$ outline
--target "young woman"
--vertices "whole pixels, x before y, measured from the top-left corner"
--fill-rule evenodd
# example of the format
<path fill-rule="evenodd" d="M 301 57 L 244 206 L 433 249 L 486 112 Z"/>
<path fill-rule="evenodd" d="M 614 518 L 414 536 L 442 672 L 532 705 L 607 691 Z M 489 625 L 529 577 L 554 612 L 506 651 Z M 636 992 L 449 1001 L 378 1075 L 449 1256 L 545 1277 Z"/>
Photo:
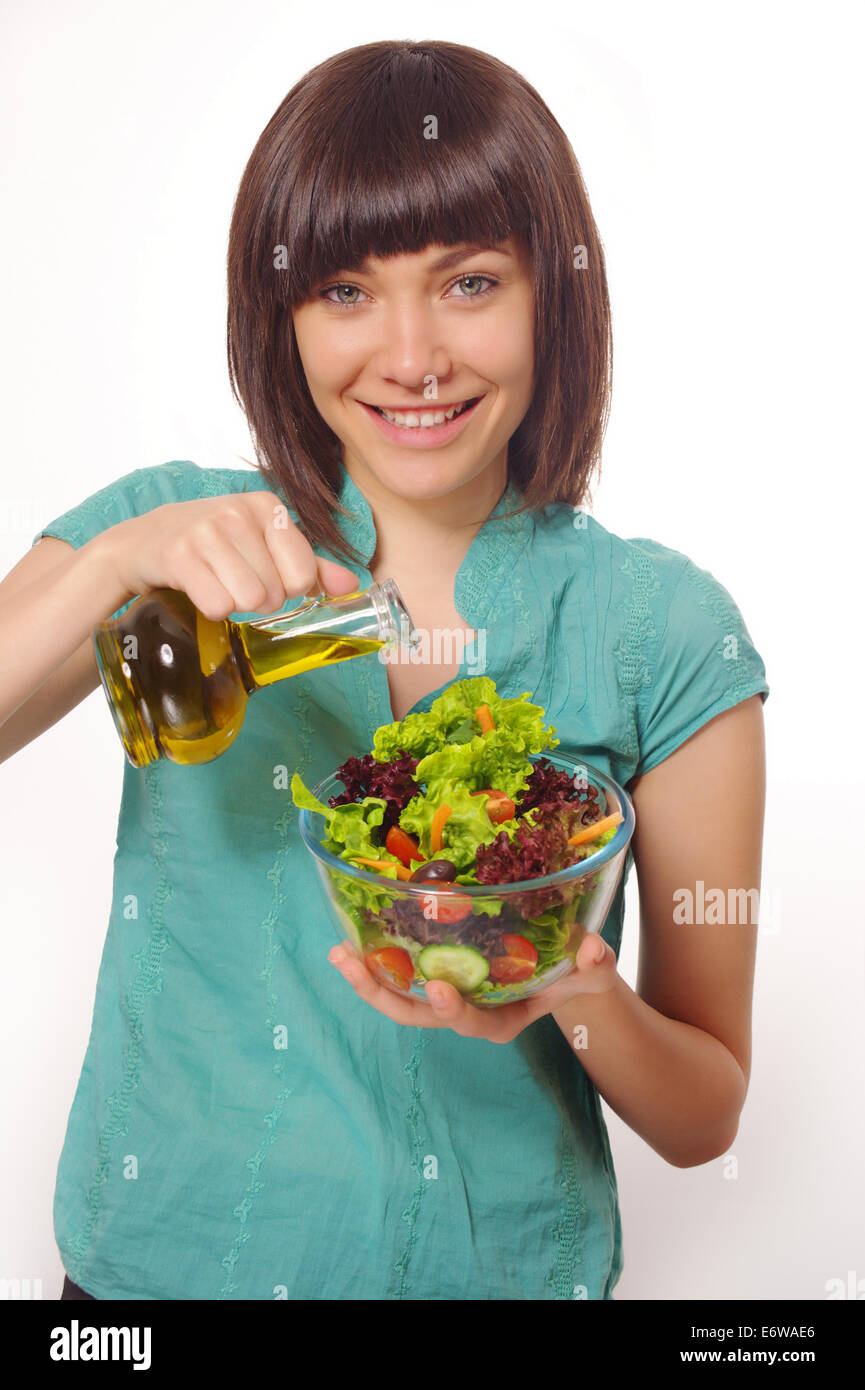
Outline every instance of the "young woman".
<path fill-rule="evenodd" d="M 205 469 L 179 461 L 130 472 L 56 520 L 0 586 L 0 643 L 23 657 L 0 681 L 0 757 L 10 757 L 97 686 L 90 630 L 150 587 L 181 587 L 209 617 L 271 613 L 319 584 L 336 594 L 394 577 L 419 629 L 462 632 L 470 646 L 453 662 L 431 641 L 428 662 L 385 664 L 370 655 L 283 682 L 256 695 L 236 748 L 202 768 L 125 765 L 112 908 L 87 1049 L 59 1165 L 54 1223 L 70 1296 L 127 1299 L 610 1299 L 624 1264 L 616 1181 L 599 1096 L 667 1162 L 685 1168 L 721 1156 L 734 1138 L 748 1086 L 756 920 L 711 927 L 674 918 L 677 891 L 759 889 L 764 789 L 762 703 L 768 692 L 763 666 L 732 598 L 714 577 L 659 541 L 620 539 L 581 510 L 599 455 L 609 402 L 611 339 L 603 251 L 572 148 L 540 97 L 516 72 L 482 52 L 448 43 L 375 43 L 332 56 L 295 85 L 260 136 L 240 185 L 230 232 L 228 349 L 231 380 L 255 440 L 258 471 Z M 427 986 L 428 1002 L 394 996 L 338 946 L 282 773 L 298 770 L 308 785 L 371 747 L 376 727 L 428 706 L 480 653 L 502 696 L 531 691 L 562 743 L 628 786 L 638 814 L 632 853 L 601 935 L 583 941 L 574 974 L 525 1003 L 481 1012 L 441 981 Z M 626 876 L 634 863 L 640 888 L 640 968 L 636 992 L 617 973 Z M 37 650 L 19 639 L 37 624 L 44 637 Z M 280 504 L 289 508 L 289 528 L 273 523 Z"/>

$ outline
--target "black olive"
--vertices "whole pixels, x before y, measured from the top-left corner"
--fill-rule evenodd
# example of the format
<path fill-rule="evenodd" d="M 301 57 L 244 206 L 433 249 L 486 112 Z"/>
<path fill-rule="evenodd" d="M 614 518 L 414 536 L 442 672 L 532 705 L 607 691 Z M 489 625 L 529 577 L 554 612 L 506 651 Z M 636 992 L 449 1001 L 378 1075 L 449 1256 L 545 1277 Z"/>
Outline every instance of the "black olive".
<path fill-rule="evenodd" d="M 411 881 L 454 881 L 458 872 L 455 864 L 443 858 L 436 858 L 423 863 L 412 873 Z"/>

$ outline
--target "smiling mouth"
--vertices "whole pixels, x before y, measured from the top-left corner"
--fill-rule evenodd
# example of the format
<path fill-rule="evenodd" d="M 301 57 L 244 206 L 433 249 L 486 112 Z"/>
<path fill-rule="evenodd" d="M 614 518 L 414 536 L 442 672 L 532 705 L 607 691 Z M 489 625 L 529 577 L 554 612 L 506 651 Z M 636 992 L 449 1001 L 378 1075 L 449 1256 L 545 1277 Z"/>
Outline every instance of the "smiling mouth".
<path fill-rule="evenodd" d="M 420 407 L 416 409 L 403 411 L 390 411 L 370 403 L 363 403 L 393 424 L 408 428 L 423 429 L 446 424 L 468 410 L 479 401 L 481 397 L 474 397 L 467 400 L 455 407 L 449 407 L 446 411 L 439 408 Z"/>

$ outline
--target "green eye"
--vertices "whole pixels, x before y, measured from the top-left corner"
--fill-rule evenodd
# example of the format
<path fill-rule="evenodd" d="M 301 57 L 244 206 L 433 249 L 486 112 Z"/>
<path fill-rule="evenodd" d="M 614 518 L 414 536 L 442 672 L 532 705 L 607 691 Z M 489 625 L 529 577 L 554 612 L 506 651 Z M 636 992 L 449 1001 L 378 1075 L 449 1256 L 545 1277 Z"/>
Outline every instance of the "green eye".
<path fill-rule="evenodd" d="M 358 287 L 345 283 L 340 283 L 331 286 L 321 292 L 321 298 L 339 307 L 352 307 L 358 300 L 332 299 L 329 297 L 332 291 L 348 290 L 359 294 Z"/>
<path fill-rule="evenodd" d="M 494 291 L 500 283 L 490 276 L 472 273 L 463 275 L 451 284 L 448 290 L 453 290 L 458 286 L 475 283 L 487 286 L 473 291 L 457 293 L 456 297 L 471 300 L 477 300 Z M 319 299 L 341 309 L 349 309 L 362 302 L 358 297 L 351 299 L 331 297 L 335 292 L 346 291 L 360 297 L 362 292 L 358 287 L 347 282 L 339 282 L 325 288 L 319 292 Z"/>
<path fill-rule="evenodd" d="M 479 290 L 475 293 L 469 293 L 456 296 L 471 299 L 476 299 L 488 293 L 497 286 L 498 282 L 488 276 L 479 274 L 467 274 L 460 277 L 454 283 L 453 288 L 466 282 L 486 282 L 488 288 Z"/>

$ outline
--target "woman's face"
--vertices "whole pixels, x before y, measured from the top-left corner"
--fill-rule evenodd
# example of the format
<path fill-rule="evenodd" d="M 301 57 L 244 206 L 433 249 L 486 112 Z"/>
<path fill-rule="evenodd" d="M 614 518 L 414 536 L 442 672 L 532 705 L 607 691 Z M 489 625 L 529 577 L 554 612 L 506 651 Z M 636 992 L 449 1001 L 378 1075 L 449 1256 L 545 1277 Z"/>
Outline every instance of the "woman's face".
<path fill-rule="evenodd" d="M 315 290 L 314 296 L 292 313 L 298 348 L 312 398 L 321 416 L 342 442 L 342 460 L 352 477 L 405 499 L 418 501 L 451 493 L 491 469 L 504 483 L 508 441 L 525 415 L 532 397 L 534 368 L 534 312 L 530 262 L 513 237 L 491 250 L 433 245 L 423 251 L 367 261 L 361 270 L 341 272 Z M 438 414 L 477 398 L 464 417 L 428 427 Z M 407 422 L 388 423 L 375 408 L 411 413 Z"/>

